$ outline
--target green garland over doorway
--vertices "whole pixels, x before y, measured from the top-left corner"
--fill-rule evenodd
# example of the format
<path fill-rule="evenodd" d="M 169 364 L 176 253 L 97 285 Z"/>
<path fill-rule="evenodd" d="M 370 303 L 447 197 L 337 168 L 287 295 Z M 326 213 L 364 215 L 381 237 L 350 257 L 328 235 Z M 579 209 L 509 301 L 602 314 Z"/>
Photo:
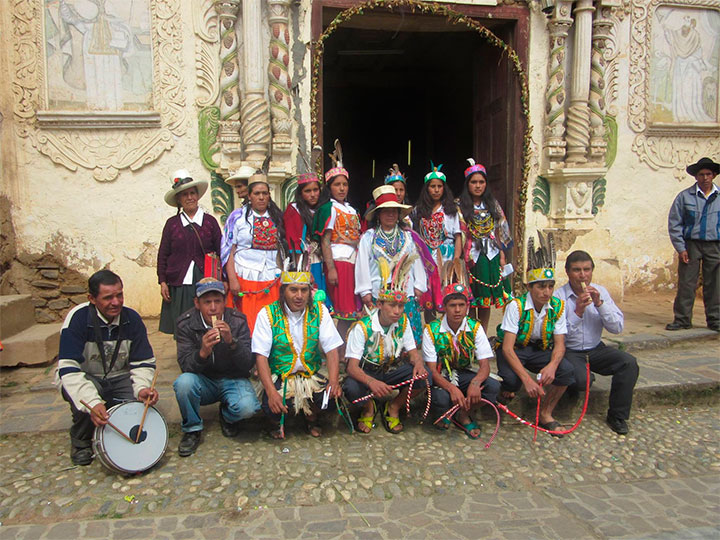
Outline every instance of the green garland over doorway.
<path fill-rule="evenodd" d="M 312 70 L 312 77 L 310 98 L 311 102 L 311 126 L 312 146 L 318 144 L 318 99 L 319 86 L 325 42 L 337 28 L 354 17 L 363 15 L 367 11 L 382 9 L 390 10 L 408 8 L 410 12 L 443 16 L 452 24 L 464 25 L 476 31 L 488 44 L 501 49 L 511 62 L 519 83 L 522 114 L 525 121 L 525 131 L 523 141 L 523 154 L 521 187 L 518 196 L 519 200 L 518 210 L 515 220 L 515 243 L 517 247 L 517 271 L 524 267 L 524 244 L 525 214 L 532 142 L 532 129 L 529 116 L 529 93 L 527 75 L 516 51 L 475 19 L 443 5 L 415 0 L 369 0 L 340 12 L 313 43 Z M 516 271 L 514 281 L 517 286 L 522 282 L 521 272 Z"/>

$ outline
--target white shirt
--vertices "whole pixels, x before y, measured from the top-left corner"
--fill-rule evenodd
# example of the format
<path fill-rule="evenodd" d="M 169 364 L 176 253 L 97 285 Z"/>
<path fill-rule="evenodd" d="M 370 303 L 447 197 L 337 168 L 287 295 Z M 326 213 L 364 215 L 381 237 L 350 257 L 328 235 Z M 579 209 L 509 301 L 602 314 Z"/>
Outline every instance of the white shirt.
<path fill-rule="evenodd" d="M 517 335 L 519 327 L 519 315 L 516 302 L 512 301 L 506 305 L 501 328 L 506 332 L 510 332 Z M 534 322 L 530 338 L 530 341 L 541 341 L 542 339 L 545 318 L 548 308 L 548 304 L 544 304 L 539 314 L 536 311 L 534 315 Z M 562 335 L 567 334 L 566 309 L 563 312 L 556 322 L 553 333 L 555 335 Z M 529 291 L 526 296 L 525 311 L 534 309 L 534 305 Z"/>
<path fill-rule="evenodd" d="M 696 183 L 696 194 L 699 195 L 705 199 L 706 199 L 715 192 L 720 192 L 720 191 L 717 186 L 713 183 L 712 188 L 709 194 L 705 195 L 701 188 L 700 190 L 699 184 Z"/>
<path fill-rule="evenodd" d="M 376 260 L 379 255 L 372 245 L 376 229 L 370 229 L 362 235 L 358 248 L 358 255 L 355 265 L 355 294 L 362 296 L 370 294 L 376 299 L 382 285 L 380 271 Z M 409 297 L 414 297 L 416 288 L 422 292 L 426 292 L 428 287 L 428 278 L 421 258 L 418 256 L 413 265 L 406 285 L 405 291 Z M 404 236 L 404 243 L 400 256 L 396 257 L 396 261 L 404 254 L 417 254 L 417 249 L 410 232 L 399 229 Z M 391 275 L 393 269 L 391 265 Z"/>
<path fill-rule="evenodd" d="M 258 214 L 248 206 L 242 209 L 235 223 L 231 243 L 235 245 L 235 251 L 234 260 L 236 272 L 239 278 L 255 281 L 269 281 L 274 279 L 280 274 L 280 270 L 277 266 L 277 250 L 262 250 L 252 248 L 253 230 L 254 217 L 265 217 L 270 218 L 269 212 L 265 210 L 264 214 Z M 251 212 L 250 219 L 246 219 L 247 212 Z"/>
<path fill-rule="evenodd" d="M 595 348 L 601 341 L 603 328 L 614 335 L 623 332 L 624 322 L 624 315 L 614 302 L 605 288 L 591 282 L 591 286 L 599 291 L 602 302 L 601 306 L 597 309 L 593 303 L 586 307 L 582 319 L 575 313 L 577 298 L 569 283 L 555 291 L 555 296 L 566 302 L 565 310 L 567 317 L 568 332 L 565 343 L 567 349 L 584 351 Z"/>
<path fill-rule="evenodd" d="M 493 352 L 482 326 L 479 324 L 476 332 L 474 341 L 475 345 L 475 356 L 477 360 L 489 359 L 493 357 Z M 423 331 L 422 348 L 423 358 L 426 363 L 437 363 L 437 352 L 429 330 L 426 326 Z M 450 333 L 453 343 L 457 344 L 457 336 L 462 332 L 469 331 L 467 317 L 464 318 L 456 333 L 447 324 L 447 316 L 445 315 L 442 320 L 440 326 L 440 333 Z"/>
<path fill-rule="evenodd" d="M 183 210 L 180 214 L 181 223 L 184 227 L 188 226 L 191 222 L 199 227 L 202 227 L 203 219 L 205 213 L 202 208 L 200 206 L 191 220 Z M 184 285 L 193 285 L 193 281 L 192 281 L 195 264 L 192 258 L 182 283 Z"/>
<path fill-rule="evenodd" d="M 346 203 L 341 203 L 334 199 L 331 199 L 332 205 L 331 214 L 325 229 L 326 231 L 334 229 L 338 210 L 339 210 L 347 214 L 357 215 L 357 211 L 350 205 Z M 352 259 L 355 255 L 356 251 L 356 247 L 347 244 L 339 243 L 330 243 L 333 259 Z"/>
<path fill-rule="evenodd" d="M 252 337 L 252 352 L 266 357 L 270 357 L 273 341 L 273 334 L 267 308 L 260 311 L 257 317 Z M 300 357 L 304 344 L 304 321 L 306 309 L 299 312 L 292 312 L 283 302 L 283 309 L 287 318 L 289 331 L 292 338 L 293 345 L 298 355 L 296 362 L 291 373 L 305 370 Z M 321 304 L 320 322 L 318 339 L 321 350 L 326 353 L 339 347 L 344 343 L 335 326 L 325 305 Z"/>
<path fill-rule="evenodd" d="M 363 329 L 360 324 L 355 324 L 349 332 L 347 342 L 345 354 L 346 358 L 362 359 L 366 342 L 365 334 Z M 373 333 L 378 332 L 383 336 L 384 342 L 383 346 L 385 358 L 391 358 L 396 356 L 396 351 L 393 350 L 394 346 L 392 339 L 392 334 L 399 323 L 393 323 L 385 333 L 379 321 L 378 312 L 376 310 L 371 319 L 372 326 L 371 327 Z M 416 349 L 416 344 L 412 332 L 412 330 L 409 320 L 402 338 L 402 345 L 401 350 L 410 351 Z"/>

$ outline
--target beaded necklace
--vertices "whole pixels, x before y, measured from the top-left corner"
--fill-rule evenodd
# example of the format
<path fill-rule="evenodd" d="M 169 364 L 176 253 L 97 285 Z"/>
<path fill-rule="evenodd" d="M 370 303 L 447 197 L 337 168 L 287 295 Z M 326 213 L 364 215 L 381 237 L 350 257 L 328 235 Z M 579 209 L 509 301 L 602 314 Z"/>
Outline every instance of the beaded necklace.
<path fill-rule="evenodd" d="M 481 238 L 486 236 L 494 230 L 494 220 L 491 213 L 484 209 L 481 210 L 475 209 L 472 219 L 469 220 L 468 227 L 473 237 L 477 238 Z"/>
<path fill-rule="evenodd" d="M 396 225 L 390 233 L 386 233 L 381 227 L 377 227 L 374 241 L 375 245 L 388 255 L 391 258 L 398 254 L 404 246 L 405 236 L 398 226 Z"/>

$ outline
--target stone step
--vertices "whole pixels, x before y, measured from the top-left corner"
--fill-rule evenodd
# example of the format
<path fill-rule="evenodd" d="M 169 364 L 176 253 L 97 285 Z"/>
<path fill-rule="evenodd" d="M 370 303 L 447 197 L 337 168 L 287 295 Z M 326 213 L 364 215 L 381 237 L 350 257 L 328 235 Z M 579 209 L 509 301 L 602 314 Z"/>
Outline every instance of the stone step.
<path fill-rule="evenodd" d="M 48 363 L 56 357 L 59 347 L 59 340 L 62 323 L 54 324 L 36 324 L 15 335 L 3 340 L 4 349 L 0 354 L 0 367 L 28 366 Z"/>
<path fill-rule="evenodd" d="M 0 296 L 0 340 L 4 341 L 10 337 L 23 331 L 35 324 L 35 311 L 33 301 L 31 295 L 23 294 L 17 295 L 4 295 Z"/>

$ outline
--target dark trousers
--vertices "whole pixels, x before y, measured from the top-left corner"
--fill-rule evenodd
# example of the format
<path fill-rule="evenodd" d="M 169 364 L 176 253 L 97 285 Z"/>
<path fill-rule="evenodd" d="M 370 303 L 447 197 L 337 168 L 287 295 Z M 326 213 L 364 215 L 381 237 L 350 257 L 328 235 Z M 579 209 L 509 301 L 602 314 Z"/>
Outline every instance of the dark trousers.
<path fill-rule="evenodd" d="M 715 326 L 720 324 L 720 241 L 686 240 L 689 263 L 679 262 L 678 271 L 678 288 L 673 308 L 675 322 L 689 326 L 692 322 L 692 314 L 699 274 L 702 266 L 703 296 L 707 326 Z"/>
<path fill-rule="evenodd" d="M 543 350 L 533 344 L 523 347 L 516 347 L 514 350 L 524 368 L 534 373 L 540 372 L 550 361 L 552 350 Z M 498 375 L 504 379 L 501 385 L 503 391 L 512 392 L 518 391 L 522 385 L 521 379 L 518 376 L 512 369 L 506 360 L 501 347 L 496 350 L 497 357 Z M 573 365 L 565 358 L 563 358 L 556 369 L 555 378 L 552 384 L 556 386 L 569 386 L 575 382 Z"/>
<path fill-rule="evenodd" d="M 274 423 L 279 423 L 282 415 L 273 413 L 269 406 L 267 394 L 263 392 L 261 407 L 265 415 Z M 312 401 L 316 408 L 319 410 L 322 404 L 324 391 L 313 393 Z M 279 377 L 275 383 L 275 388 L 280 391 L 282 396 L 282 390 L 283 380 Z M 291 409 L 292 399 L 286 401 L 289 413 Z M 328 410 L 334 407 L 334 400 L 329 400 Z M 292 384 L 289 380 L 287 384 Z"/>
<path fill-rule="evenodd" d="M 413 374 L 413 364 L 407 363 L 395 369 L 387 372 L 380 369 L 374 369 L 367 364 L 363 367 L 363 371 L 370 376 L 389 385 L 393 385 L 412 378 Z M 343 386 L 343 391 L 347 399 L 351 402 L 370 393 L 369 387 L 353 378 L 349 376 L 345 379 Z M 424 381 L 416 381 L 412 389 L 426 388 Z"/>
<path fill-rule="evenodd" d="M 639 368 L 635 357 L 624 351 L 606 345 L 601 341 L 598 346 L 586 351 L 566 350 L 565 357 L 574 367 L 574 374 L 576 382 L 573 388 L 583 392 L 586 385 L 586 355 L 589 356 L 589 361 L 591 372 L 591 385 L 594 380 L 593 372 L 605 376 L 612 376 L 608 415 L 617 418 L 625 420 L 629 419 L 632 402 L 633 392 L 639 373 Z"/>
<path fill-rule="evenodd" d="M 86 373 L 85 377 L 94 384 L 107 409 L 127 401 L 135 400 L 130 375 L 124 375 L 106 379 L 97 378 Z M 84 407 L 77 409 L 65 390 L 62 388 L 62 396 L 70 405 L 72 416 L 72 425 L 70 429 L 71 444 L 75 448 L 87 448 L 91 446 L 95 427 L 91 419 L 89 411 Z"/>
<path fill-rule="evenodd" d="M 441 415 L 452 407 L 452 403 L 450 395 L 448 391 L 433 385 L 431 393 L 431 405 L 435 413 Z M 500 391 L 500 383 L 491 377 L 489 377 L 482 382 L 483 388 L 480 396 L 494 404 Z M 456 370 L 458 377 L 458 387 L 466 396 L 470 382 L 475 378 L 476 373 L 471 370 Z M 441 377 L 442 375 L 436 372 L 435 377 Z"/>

